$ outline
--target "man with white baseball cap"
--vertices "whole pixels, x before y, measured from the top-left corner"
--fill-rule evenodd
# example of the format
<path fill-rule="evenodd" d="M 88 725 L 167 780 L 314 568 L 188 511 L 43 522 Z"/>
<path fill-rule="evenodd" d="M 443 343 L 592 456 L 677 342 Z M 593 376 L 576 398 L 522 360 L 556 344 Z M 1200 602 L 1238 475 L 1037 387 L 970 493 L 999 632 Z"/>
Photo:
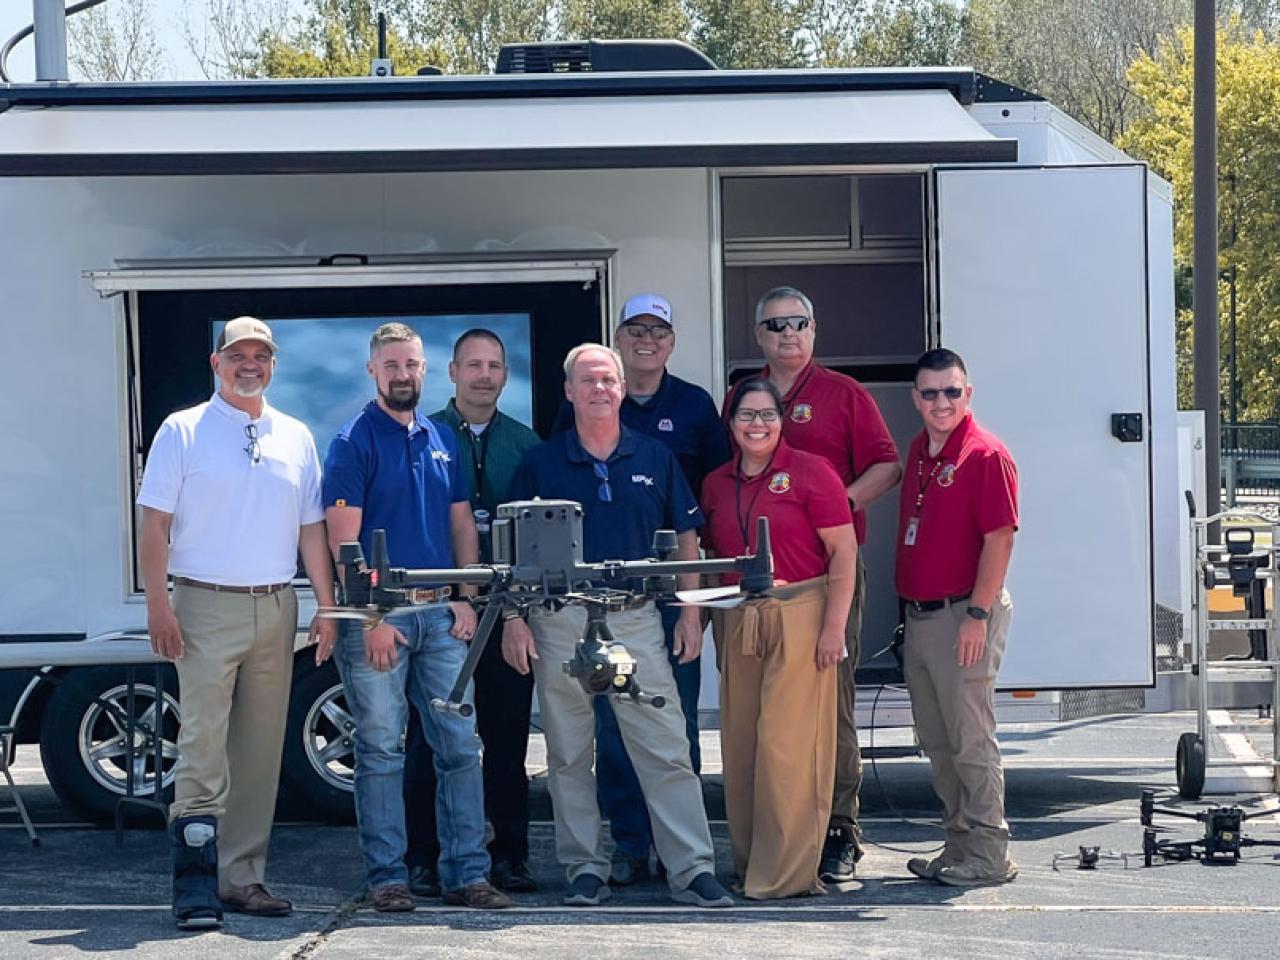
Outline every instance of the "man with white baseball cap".
<path fill-rule="evenodd" d="M 299 552 L 320 606 L 334 604 L 333 580 L 320 495 L 320 462 L 308 427 L 268 405 L 264 395 L 274 372 L 277 348 L 268 325 L 247 315 L 227 321 L 210 358 L 216 389 L 209 401 L 166 417 L 151 445 L 138 501 L 143 513 L 140 556 L 147 601 L 148 630 L 154 652 L 176 664 L 183 712 L 170 825 L 173 851 L 173 914 L 180 929 L 217 927 L 224 908 L 262 917 L 287 916 L 292 906 L 263 887 L 292 673 L 298 604 L 292 584 Z M 318 664 L 330 655 L 337 634 L 333 620 L 314 618 L 310 630 Z M 173 576 L 172 601 L 166 582 Z"/>
<path fill-rule="evenodd" d="M 672 305 L 657 293 L 640 293 L 630 297 L 623 306 L 613 340 L 622 359 L 626 394 L 619 414 L 625 427 L 660 440 L 674 453 L 696 499 L 705 476 L 730 458 L 728 440 L 713 400 L 705 390 L 670 373 L 666 368 L 676 344 Z M 592 699 L 596 716 L 597 778 L 600 806 L 610 823 L 615 845 L 611 880 L 620 886 L 648 879 L 652 833 L 641 789 L 608 698 L 598 697 Z M 660 611 L 690 745 L 690 760 L 695 773 L 700 771 L 697 713 L 701 673 L 699 646 L 680 634 L 678 608 L 662 605 Z M 573 408 L 566 402 L 552 432 L 559 432 L 574 425 Z"/>

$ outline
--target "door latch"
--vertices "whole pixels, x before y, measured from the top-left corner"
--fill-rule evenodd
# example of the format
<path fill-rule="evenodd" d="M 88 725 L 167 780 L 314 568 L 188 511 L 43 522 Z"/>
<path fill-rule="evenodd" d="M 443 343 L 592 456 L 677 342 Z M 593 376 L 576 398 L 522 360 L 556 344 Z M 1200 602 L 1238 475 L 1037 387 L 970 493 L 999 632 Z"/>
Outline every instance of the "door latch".
<path fill-rule="evenodd" d="M 1143 414 L 1136 412 L 1131 413 L 1112 413 L 1111 418 L 1111 434 L 1122 443 L 1142 442 L 1143 438 Z"/>

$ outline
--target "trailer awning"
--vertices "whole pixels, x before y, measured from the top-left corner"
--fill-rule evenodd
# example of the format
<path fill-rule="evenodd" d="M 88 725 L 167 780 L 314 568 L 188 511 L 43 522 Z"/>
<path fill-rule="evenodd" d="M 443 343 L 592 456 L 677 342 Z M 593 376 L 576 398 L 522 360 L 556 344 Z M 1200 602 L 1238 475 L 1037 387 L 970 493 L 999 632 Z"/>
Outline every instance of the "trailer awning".
<path fill-rule="evenodd" d="M 1017 141 L 993 137 L 945 90 L 868 90 L 807 93 L 714 94 L 676 97 L 629 96 L 351 102 L 16 106 L 0 114 L 0 176 L 45 176 L 296 174 L 492 170 L 1006 162 L 1017 160 Z"/>

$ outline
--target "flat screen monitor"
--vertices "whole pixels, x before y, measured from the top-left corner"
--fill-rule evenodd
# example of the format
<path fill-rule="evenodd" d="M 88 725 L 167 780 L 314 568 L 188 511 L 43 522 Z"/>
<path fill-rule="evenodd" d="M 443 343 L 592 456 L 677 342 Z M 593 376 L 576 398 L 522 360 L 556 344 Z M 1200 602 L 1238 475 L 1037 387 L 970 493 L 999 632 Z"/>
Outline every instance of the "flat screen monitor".
<path fill-rule="evenodd" d="M 366 369 L 371 335 L 382 324 L 393 321 L 406 324 L 421 335 L 427 367 L 420 409 L 428 415 L 444 407 L 455 391 L 447 373 L 454 342 L 463 333 L 476 327 L 494 332 L 503 341 L 507 355 L 508 382 L 499 402 L 503 412 L 532 427 L 534 422 L 531 352 L 531 314 L 515 313 L 325 317 L 271 317 L 269 322 L 278 347 L 278 365 L 266 395 L 274 407 L 303 421 L 310 428 L 322 459 L 337 431 L 374 397 L 375 387 Z M 216 344 L 225 320 L 211 321 L 210 344 Z"/>

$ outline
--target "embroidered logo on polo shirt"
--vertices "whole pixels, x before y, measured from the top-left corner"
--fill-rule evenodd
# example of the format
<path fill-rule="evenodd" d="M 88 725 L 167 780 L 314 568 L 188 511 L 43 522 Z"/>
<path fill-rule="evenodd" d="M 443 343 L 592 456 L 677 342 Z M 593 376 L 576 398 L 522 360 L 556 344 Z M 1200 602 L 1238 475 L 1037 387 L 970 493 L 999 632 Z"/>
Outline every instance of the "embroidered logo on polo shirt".
<path fill-rule="evenodd" d="M 451 462 L 451 458 L 448 452 L 443 450 L 432 450 L 431 453 L 432 459 L 447 463 Z"/>
<path fill-rule="evenodd" d="M 653 478 L 642 474 L 633 474 L 631 478 L 633 483 L 641 484 L 641 483 L 647 486 L 653 486 L 654 482 Z"/>
<path fill-rule="evenodd" d="M 776 494 L 782 494 L 787 492 L 791 486 L 791 478 L 789 472 L 781 471 L 774 474 L 770 479 L 768 486 L 770 492 Z"/>
<path fill-rule="evenodd" d="M 674 432 L 674 424 L 670 418 L 663 418 L 658 421 L 657 428 L 659 431 L 668 432 Z"/>
<path fill-rule="evenodd" d="M 801 403 L 796 405 L 792 408 L 790 416 L 792 421 L 798 423 L 807 423 L 811 421 L 813 417 L 813 409 L 811 404 L 805 403 Z"/>
<path fill-rule="evenodd" d="M 955 478 L 957 467 L 955 464 L 946 464 L 939 471 L 936 482 L 939 487 L 948 488 L 955 482 Z"/>

